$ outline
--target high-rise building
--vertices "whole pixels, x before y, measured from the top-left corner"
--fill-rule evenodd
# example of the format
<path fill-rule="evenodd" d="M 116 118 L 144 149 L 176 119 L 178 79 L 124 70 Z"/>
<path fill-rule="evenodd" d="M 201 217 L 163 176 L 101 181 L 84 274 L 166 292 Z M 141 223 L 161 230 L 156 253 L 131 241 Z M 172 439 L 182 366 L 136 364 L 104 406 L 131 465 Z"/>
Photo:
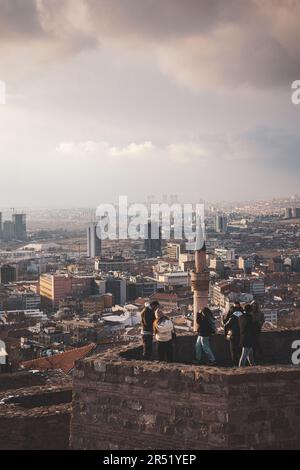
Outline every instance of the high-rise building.
<path fill-rule="evenodd" d="M 2 212 L 0 212 L 0 240 L 2 237 Z"/>
<path fill-rule="evenodd" d="M 215 248 L 214 252 L 215 252 L 216 257 L 217 257 L 224 261 L 234 261 L 235 259 L 235 251 L 234 249 L 220 248 Z"/>
<path fill-rule="evenodd" d="M 300 208 L 298 208 L 294 207 L 293 209 L 292 207 L 292 218 L 299 218 L 300 216 Z"/>
<path fill-rule="evenodd" d="M 14 226 L 14 237 L 19 240 L 24 240 L 27 238 L 26 227 L 26 214 L 22 213 L 14 213 L 12 216 L 12 222 Z"/>
<path fill-rule="evenodd" d="M 243 273 L 249 274 L 252 272 L 253 266 L 253 259 L 248 257 L 242 256 L 241 255 L 238 259 L 238 268 L 243 270 L 245 272 Z"/>
<path fill-rule="evenodd" d="M 8 264 L 4 264 L 6 265 L 2 265 L 0 269 L 0 283 L 3 284 L 7 284 L 11 282 L 15 282 L 17 278 L 17 272 L 16 267 Z"/>
<path fill-rule="evenodd" d="M 217 233 L 226 233 L 227 231 L 227 217 L 224 215 L 216 215 L 215 222 L 215 229 Z"/>
<path fill-rule="evenodd" d="M 144 248 L 148 257 L 152 258 L 156 257 L 161 256 L 162 250 L 162 245 L 161 226 L 157 224 L 159 223 L 151 222 L 149 221 L 147 225 L 143 228 L 145 228 L 145 233 Z"/>
<path fill-rule="evenodd" d="M 292 218 L 292 208 L 285 208 L 285 213 L 284 218 L 287 219 Z"/>
<path fill-rule="evenodd" d="M 4 221 L 2 231 L 2 238 L 6 241 L 12 240 L 14 237 L 15 230 L 14 229 L 14 225 L 12 221 Z"/>
<path fill-rule="evenodd" d="M 122 278 L 112 276 L 106 279 L 105 289 L 105 292 L 108 293 L 112 294 L 113 298 L 113 304 L 122 305 L 126 303 L 126 280 Z"/>
<path fill-rule="evenodd" d="M 179 260 L 180 253 L 181 254 L 184 250 L 183 251 L 184 244 L 182 243 L 173 243 L 169 242 L 167 245 L 166 251 L 166 255 L 170 258 L 172 259 Z"/>
<path fill-rule="evenodd" d="M 39 288 L 40 286 L 40 295 L 43 303 L 52 305 L 54 307 L 59 305 L 59 301 L 66 297 L 71 295 L 71 278 L 66 275 L 44 274 L 40 276 Z"/>
<path fill-rule="evenodd" d="M 87 228 L 87 256 L 90 258 L 100 257 L 101 255 L 101 238 L 98 237 L 97 230 L 97 223 L 91 223 Z"/>
<path fill-rule="evenodd" d="M 44 304 L 52 305 L 53 308 L 59 306 L 59 302 L 72 295 L 74 298 L 87 296 L 93 294 L 94 282 L 94 278 L 91 276 L 70 276 L 66 274 L 56 273 L 54 274 L 42 274 L 40 277 L 39 286 L 41 299 Z"/>
<path fill-rule="evenodd" d="M 294 207 L 292 208 L 285 208 L 285 212 L 284 217 L 286 219 L 295 218 L 299 218 L 300 216 L 300 208 Z"/>

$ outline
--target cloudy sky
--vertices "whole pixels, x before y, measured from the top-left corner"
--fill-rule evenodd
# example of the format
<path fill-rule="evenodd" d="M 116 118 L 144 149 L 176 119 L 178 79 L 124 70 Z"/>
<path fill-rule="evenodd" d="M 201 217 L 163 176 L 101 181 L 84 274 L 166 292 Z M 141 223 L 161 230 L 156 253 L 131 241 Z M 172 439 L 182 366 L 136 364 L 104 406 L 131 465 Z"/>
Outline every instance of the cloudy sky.
<path fill-rule="evenodd" d="M 183 201 L 192 202 L 202 197 L 208 200 L 223 200 L 254 199 L 293 195 L 300 188 L 300 105 L 293 105 L 291 99 L 291 83 L 300 78 L 300 0 L 0 0 L 0 78 L 6 85 L 6 105 L 0 105 L 1 206 L 92 206 L 116 200 L 119 194 L 127 195 L 132 201 L 143 201 L 148 194 L 178 194 Z"/>

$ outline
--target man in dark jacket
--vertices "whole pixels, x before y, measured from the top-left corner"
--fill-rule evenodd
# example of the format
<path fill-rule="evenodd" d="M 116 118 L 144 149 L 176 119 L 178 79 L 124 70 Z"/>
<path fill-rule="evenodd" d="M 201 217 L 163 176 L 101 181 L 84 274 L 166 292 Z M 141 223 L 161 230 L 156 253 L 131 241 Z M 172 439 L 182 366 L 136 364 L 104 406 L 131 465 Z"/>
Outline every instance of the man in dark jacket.
<path fill-rule="evenodd" d="M 152 301 L 149 305 L 145 306 L 141 314 L 142 335 L 143 345 L 143 360 L 147 360 L 151 359 L 152 352 L 153 336 L 153 324 L 155 320 L 155 313 L 159 306 L 159 301 Z"/>
<path fill-rule="evenodd" d="M 243 313 L 242 309 L 239 303 L 236 303 L 231 310 L 228 320 L 224 322 L 224 327 L 226 339 L 230 340 L 229 341 L 231 358 L 234 366 L 238 366 L 240 357 L 240 336 L 239 317 L 241 317 Z"/>
<path fill-rule="evenodd" d="M 242 352 L 239 363 L 239 367 L 245 366 L 247 360 L 251 366 L 255 365 L 253 355 L 253 347 L 255 339 L 255 327 L 253 318 L 251 314 L 252 309 L 251 305 L 247 304 L 244 309 L 243 315 L 239 317 L 240 337 L 240 347 L 242 348 Z"/>

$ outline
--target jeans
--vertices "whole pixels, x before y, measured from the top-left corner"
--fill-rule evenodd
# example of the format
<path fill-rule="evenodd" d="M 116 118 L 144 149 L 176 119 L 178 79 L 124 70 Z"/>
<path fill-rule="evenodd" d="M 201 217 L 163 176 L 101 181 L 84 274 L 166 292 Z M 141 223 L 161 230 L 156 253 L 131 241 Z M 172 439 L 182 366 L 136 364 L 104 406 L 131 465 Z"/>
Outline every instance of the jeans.
<path fill-rule="evenodd" d="M 215 357 L 210 347 L 209 338 L 210 337 L 206 337 L 198 336 L 195 347 L 196 349 L 196 358 L 198 362 L 201 362 L 202 356 L 202 350 L 208 358 L 208 362 L 211 363 L 215 362 Z"/>
<path fill-rule="evenodd" d="M 159 361 L 163 361 L 165 360 L 168 362 L 172 362 L 173 360 L 173 341 L 171 340 L 169 341 L 164 342 L 160 341 L 158 343 L 158 355 Z"/>
<path fill-rule="evenodd" d="M 151 359 L 153 343 L 153 337 L 150 333 L 149 335 L 144 334 L 142 337 L 143 341 L 143 358 L 144 360 L 148 360 Z"/>
<path fill-rule="evenodd" d="M 239 367 L 245 366 L 247 360 L 250 365 L 253 366 L 255 365 L 253 355 L 253 348 L 251 347 L 243 347 L 242 350 L 242 352 L 239 363 Z"/>

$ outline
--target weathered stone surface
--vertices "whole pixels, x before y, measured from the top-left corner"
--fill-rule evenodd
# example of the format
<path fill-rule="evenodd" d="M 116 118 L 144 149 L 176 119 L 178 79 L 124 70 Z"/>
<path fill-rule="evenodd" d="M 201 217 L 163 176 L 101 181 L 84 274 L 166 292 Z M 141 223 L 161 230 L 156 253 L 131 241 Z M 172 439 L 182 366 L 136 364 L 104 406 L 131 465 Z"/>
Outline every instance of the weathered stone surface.
<path fill-rule="evenodd" d="M 63 386 L 36 386 L 22 389 L 18 389 L 15 393 L 11 390 L 9 392 L 0 394 L 0 450 L 25 450 L 68 449 L 69 445 L 69 433 L 71 413 L 71 394 L 70 384 Z M 75 409 L 79 416 L 81 415 L 76 401 Z"/>
<path fill-rule="evenodd" d="M 74 374 L 74 387 L 73 413 L 71 427 L 71 449 L 172 449 L 285 449 L 300 448 L 300 368 L 289 365 L 247 367 L 242 369 L 219 367 L 203 367 L 180 363 L 167 364 L 155 361 L 147 362 L 139 360 L 141 348 L 124 348 L 111 351 L 99 356 L 81 361 L 78 365 L 79 369 L 84 374 Z M 186 349 L 183 353 L 185 360 L 193 349 L 194 337 L 189 335 L 183 342 Z M 287 343 L 290 338 L 297 336 L 297 332 L 293 331 L 290 335 L 284 333 L 284 340 L 280 340 L 279 332 L 267 338 L 274 338 L 281 345 Z M 287 359 L 284 355 L 282 364 Z M 92 369 L 94 375 L 89 374 Z"/>

